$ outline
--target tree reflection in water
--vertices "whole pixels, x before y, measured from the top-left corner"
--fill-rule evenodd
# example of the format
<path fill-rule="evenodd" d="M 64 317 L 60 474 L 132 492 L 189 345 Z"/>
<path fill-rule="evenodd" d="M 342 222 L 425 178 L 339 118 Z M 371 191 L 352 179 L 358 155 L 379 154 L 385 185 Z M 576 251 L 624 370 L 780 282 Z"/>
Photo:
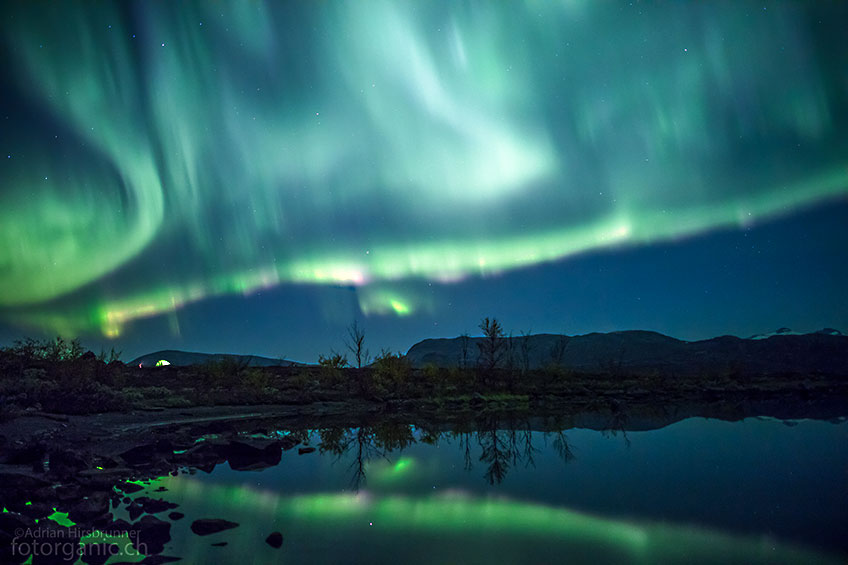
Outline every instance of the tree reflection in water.
<path fill-rule="evenodd" d="M 376 459 L 390 460 L 392 456 L 417 443 L 458 445 L 464 456 L 464 469 L 469 472 L 474 469 L 475 460 L 485 465 L 484 478 L 489 485 L 500 484 L 512 469 L 518 466 L 536 467 L 535 455 L 542 450 L 533 442 L 543 441 L 546 446 L 550 440 L 553 450 L 563 462 L 568 463 L 576 458 L 564 429 L 535 433 L 528 423 L 508 421 L 493 417 L 477 423 L 476 430 L 466 429 L 455 429 L 446 431 L 400 423 L 384 422 L 371 426 L 322 428 L 317 431 L 320 452 L 336 456 L 337 461 L 350 459 L 350 488 L 355 491 L 365 486 L 369 461 Z M 613 434 L 623 430 L 610 429 Z"/>

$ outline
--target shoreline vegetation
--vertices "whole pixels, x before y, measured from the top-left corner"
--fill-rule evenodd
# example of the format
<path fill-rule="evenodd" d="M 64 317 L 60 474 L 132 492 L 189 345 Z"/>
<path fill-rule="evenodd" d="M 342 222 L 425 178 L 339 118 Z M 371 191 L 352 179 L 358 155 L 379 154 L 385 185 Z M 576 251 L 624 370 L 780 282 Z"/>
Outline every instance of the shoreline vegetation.
<path fill-rule="evenodd" d="M 648 401 L 660 405 L 739 399 L 757 401 L 783 398 L 803 403 L 824 399 L 845 403 L 848 398 L 848 377 L 836 374 L 816 374 L 792 372 L 768 373 L 747 372 L 732 364 L 704 369 L 696 373 L 680 374 L 655 369 L 639 371 L 610 365 L 590 371 L 578 371 L 552 362 L 542 369 L 523 366 L 502 367 L 491 353 L 473 367 L 413 367 L 401 353 L 384 352 L 365 365 L 361 359 L 356 367 L 349 366 L 346 356 L 336 353 L 319 357 L 319 365 L 250 366 L 248 357 L 226 357 L 197 365 L 140 367 L 123 364 L 115 351 L 98 355 L 83 349 L 76 340 L 68 342 L 59 338 L 48 343 L 29 340 L 0 351 L 0 421 L 34 413 L 75 414 L 220 406 L 282 405 L 304 407 L 321 403 L 371 404 L 384 411 L 439 412 L 474 411 L 493 406 L 521 411 L 549 410 L 561 405 L 603 405 Z"/>
<path fill-rule="evenodd" d="M 848 396 L 848 375 L 844 369 L 843 336 L 811 336 L 832 341 L 821 347 L 800 348 L 797 343 L 786 342 L 755 354 L 771 363 L 769 370 L 756 370 L 748 352 L 732 356 L 711 352 L 712 360 L 692 359 L 682 368 L 680 363 L 638 367 L 623 365 L 625 343 L 621 343 L 618 359 L 601 360 L 591 371 L 568 366 L 562 361 L 573 338 L 558 335 L 550 345 L 550 357 L 542 363 L 531 361 L 532 338 L 528 331 L 516 339 L 507 335 L 496 318 L 484 318 L 479 325 L 483 337 L 474 339 L 465 334 L 454 340 L 458 346 L 456 363 L 413 365 L 412 358 L 385 350 L 372 359 L 365 345 L 365 333 L 356 321 L 348 327 L 345 345 L 353 360 L 336 351 L 320 356 L 316 366 L 281 361 L 278 366 L 256 366 L 248 356 L 208 356 L 206 362 L 175 366 L 167 362 L 123 364 L 119 351 L 86 352 L 78 340 L 38 340 L 27 338 L 0 350 L 0 421 L 32 413 L 81 414 L 221 406 L 277 405 L 306 407 L 328 402 L 370 406 L 377 411 L 420 413 L 471 413 L 492 408 L 523 412 L 548 412 L 567 405 L 587 407 L 647 402 L 660 406 L 728 400 L 757 401 L 783 400 L 798 403 L 826 401 L 844 404 Z M 775 365 L 776 352 L 783 352 L 783 365 Z M 644 340 L 643 332 L 629 332 Z"/>

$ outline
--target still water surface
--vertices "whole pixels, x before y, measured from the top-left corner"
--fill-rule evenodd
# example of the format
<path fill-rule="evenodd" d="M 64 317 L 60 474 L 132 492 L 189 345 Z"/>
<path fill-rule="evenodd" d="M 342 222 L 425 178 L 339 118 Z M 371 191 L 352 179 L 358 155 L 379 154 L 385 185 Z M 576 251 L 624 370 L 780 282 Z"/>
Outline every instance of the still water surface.
<path fill-rule="evenodd" d="M 190 563 L 612 563 L 841 563 L 848 557 L 848 423 L 807 420 L 791 422 L 751 418 L 738 422 L 691 418 L 658 430 L 603 432 L 583 429 L 549 432 L 497 428 L 468 433 L 427 431 L 407 426 L 308 431 L 308 444 L 319 449 L 312 453 L 284 452 L 281 464 L 258 471 L 233 471 L 227 463 L 211 471 L 161 478 L 148 491 L 163 485 L 169 491 L 155 494 L 178 504 L 187 517 L 174 523 L 165 554 L 181 556 Z M 204 537 L 195 536 L 188 528 L 195 518 L 222 518 L 241 523 L 237 528 Z M 284 533 L 284 547 L 274 550 L 263 541 L 273 530 Z"/>

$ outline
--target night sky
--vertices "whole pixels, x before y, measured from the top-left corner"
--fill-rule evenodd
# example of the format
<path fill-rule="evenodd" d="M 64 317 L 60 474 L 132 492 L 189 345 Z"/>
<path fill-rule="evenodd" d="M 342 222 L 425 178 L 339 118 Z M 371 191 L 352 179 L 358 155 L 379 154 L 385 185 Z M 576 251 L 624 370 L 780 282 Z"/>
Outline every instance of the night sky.
<path fill-rule="evenodd" d="M 359 319 L 373 354 L 384 347 L 404 351 L 421 338 L 475 334 L 480 317 L 497 316 L 509 331 L 580 333 L 648 328 L 683 339 L 761 333 L 784 325 L 799 331 L 848 327 L 848 45 L 848 2 L 679 2 L 645 5 L 638 2 L 380 2 L 356 2 L 4 2 L 0 8 L 0 344 L 25 336 L 78 335 L 91 349 L 114 345 L 128 358 L 161 348 L 248 353 L 308 361 L 342 344 L 345 325 Z"/>

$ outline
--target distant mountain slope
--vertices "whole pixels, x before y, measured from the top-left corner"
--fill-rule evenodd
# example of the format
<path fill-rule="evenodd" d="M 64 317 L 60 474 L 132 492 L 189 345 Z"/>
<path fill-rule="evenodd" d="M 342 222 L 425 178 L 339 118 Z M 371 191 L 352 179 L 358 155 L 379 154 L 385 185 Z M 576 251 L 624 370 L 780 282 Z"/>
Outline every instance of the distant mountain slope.
<path fill-rule="evenodd" d="M 570 336 L 539 334 L 526 337 L 527 358 L 530 368 L 540 368 L 556 362 L 558 345 L 565 346 L 559 364 L 564 367 L 584 371 L 624 370 L 645 372 L 658 371 L 667 374 L 700 374 L 721 372 L 790 373 L 819 373 L 848 376 L 848 337 L 835 330 L 827 329 L 814 333 L 796 336 L 786 329 L 772 336 L 744 339 L 732 336 L 724 336 L 702 341 L 687 342 L 649 331 L 626 331 Z M 447 339 L 427 339 L 412 346 L 406 355 L 414 367 L 421 367 L 428 364 L 445 367 L 460 366 L 462 355 L 462 338 Z M 513 367 L 523 366 L 522 337 L 512 337 Z M 476 366 L 478 358 L 480 338 L 469 338 L 467 366 Z"/>
<path fill-rule="evenodd" d="M 163 360 L 175 366 L 199 365 L 211 362 L 218 362 L 227 359 L 250 366 L 299 366 L 303 363 L 257 356 L 236 355 L 228 354 L 214 354 L 190 352 L 175 350 L 163 350 L 143 355 L 133 360 L 129 364 L 137 366 L 151 367 L 156 365 L 158 361 Z"/>

